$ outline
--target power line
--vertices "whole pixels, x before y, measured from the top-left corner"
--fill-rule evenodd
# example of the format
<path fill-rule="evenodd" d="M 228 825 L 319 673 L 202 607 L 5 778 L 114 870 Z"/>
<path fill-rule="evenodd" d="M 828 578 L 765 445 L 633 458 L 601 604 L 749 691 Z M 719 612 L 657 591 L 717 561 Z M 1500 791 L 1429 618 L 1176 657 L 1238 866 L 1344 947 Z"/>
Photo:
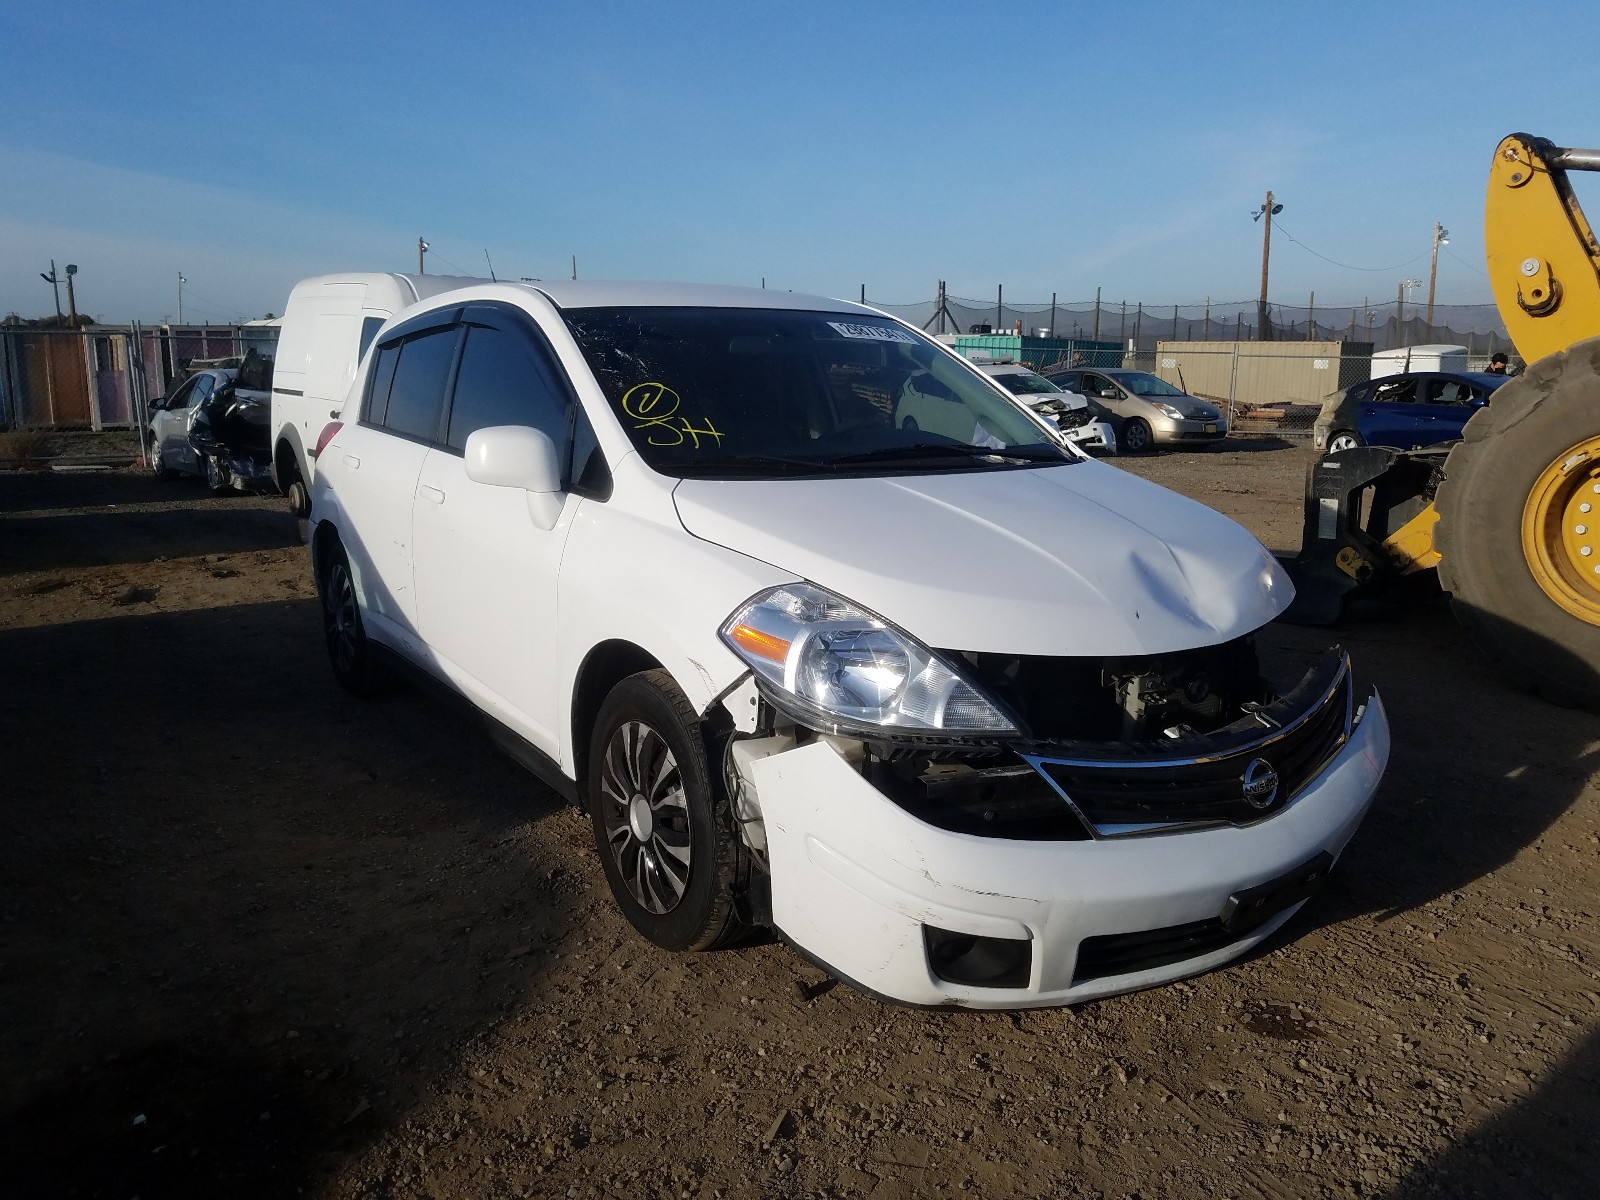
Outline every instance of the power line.
<path fill-rule="evenodd" d="M 1487 271 L 1483 268 L 1461 257 L 1451 250 L 1446 247 L 1446 253 L 1452 258 L 1480 274 L 1487 276 Z"/>
<path fill-rule="evenodd" d="M 1384 267 L 1362 267 L 1340 262 L 1324 255 L 1306 245 L 1290 233 L 1281 225 L 1281 218 L 1277 223 L 1277 228 L 1292 242 L 1317 258 L 1343 269 L 1365 272 L 1378 273 L 1391 272 L 1411 265 L 1429 256 L 1430 250 L 1402 263 Z"/>

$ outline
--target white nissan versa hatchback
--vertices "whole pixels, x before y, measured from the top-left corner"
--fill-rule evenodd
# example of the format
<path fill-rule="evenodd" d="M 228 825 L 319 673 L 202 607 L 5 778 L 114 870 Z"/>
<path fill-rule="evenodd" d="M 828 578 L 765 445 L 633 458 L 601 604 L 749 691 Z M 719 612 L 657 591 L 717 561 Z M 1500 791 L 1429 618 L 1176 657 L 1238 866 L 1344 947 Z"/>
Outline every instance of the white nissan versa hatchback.
<path fill-rule="evenodd" d="M 559 791 L 587 807 L 611 892 L 637 931 L 666 949 L 711 948 L 755 924 L 771 926 L 800 952 L 870 993 L 911 1003 L 1000 1008 L 1072 1003 L 1199 973 L 1244 953 L 1282 924 L 1327 874 L 1366 812 L 1387 760 L 1390 732 L 1378 697 L 1358 698 L 1344 653 L 1333 651 L 1298 682 L 1264 680 L 1252 636 L 1285 609 L 1293 589 L 1272 557 L 1239 526 L 1202 506 L 1070 449 L 973 366 L 901 322 L 857 305 L 769 290 L 606 283 L 516 285 L 482 282 L 417 303 L 388 321 L 363 360 L 342 415 L 318 439 L 310 536 L 330 658 L 340 683 L 364 694 L 394 657 L 447 683 L 480 710 L 497 742 Z M 965 431 L 906 429 L 896 407 L 929 376 L 966 409 Z"/>

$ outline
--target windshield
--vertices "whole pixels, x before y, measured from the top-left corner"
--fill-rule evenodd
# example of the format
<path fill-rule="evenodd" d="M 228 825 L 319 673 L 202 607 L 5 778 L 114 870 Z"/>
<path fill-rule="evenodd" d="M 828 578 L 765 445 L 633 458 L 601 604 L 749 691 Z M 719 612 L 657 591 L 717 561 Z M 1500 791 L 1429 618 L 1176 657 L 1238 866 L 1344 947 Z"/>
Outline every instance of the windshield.
<path fill-rule="evenodd" d="M 1186 393 L 1176 388 L 1154 375 L 1143 372 L 1127 372 L 1115 376 L 1117 382 L 1135 394 L 1141 396 L 1185 396 Z"/>
<path fill-rule="evenodd" d="M 1062 390 L 1041 376 L 1030 371 L 1013 371 L 996 374 L 992 377 L 1014 395 L 1055 394 Z"/>
<path fill-rule="evenodd" d="M 885 317 L 759 309 L 631 308 L 570 310 L 566 321 L 622 427 L 649 466 L 675 476 L 771 477 L 839 471 L 867 474 L 989 469 L 1077 461 L 1028 414 L 935 344 Z"/>

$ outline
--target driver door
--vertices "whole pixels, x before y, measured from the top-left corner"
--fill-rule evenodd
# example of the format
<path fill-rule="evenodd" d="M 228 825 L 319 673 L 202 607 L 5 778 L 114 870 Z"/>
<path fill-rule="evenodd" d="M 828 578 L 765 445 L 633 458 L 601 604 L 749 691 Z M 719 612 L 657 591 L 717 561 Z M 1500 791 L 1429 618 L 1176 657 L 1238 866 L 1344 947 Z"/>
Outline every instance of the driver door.
<path fill-rule="evenodd" d="M 554 527 L 544 528 L 534 517 L 526 491 L 482 484 L 467 477 L 463 449 L 476 429 L 498 426 L 532 426 L 549 435 L 564 463 L 569 459 L 576 400 L 552 351 L 526 314 L 496 304 L 470 307 L 463 316 L 465 338 L 451 398 L 445 442 L 427 450 L 411 506 L 417 626 L 437 669 L 482 709 L 554 759 L 560 741 L 556 699 L 558 566 L 579 498 L 568 491 Z"/>

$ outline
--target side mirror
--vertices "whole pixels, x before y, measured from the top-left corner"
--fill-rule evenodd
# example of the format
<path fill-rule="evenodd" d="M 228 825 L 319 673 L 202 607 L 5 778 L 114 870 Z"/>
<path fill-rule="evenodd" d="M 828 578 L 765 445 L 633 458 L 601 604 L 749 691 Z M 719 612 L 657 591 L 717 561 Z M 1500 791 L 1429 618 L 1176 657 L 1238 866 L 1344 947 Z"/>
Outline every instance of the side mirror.
<path fill-rule="evenodd" d="M 561 466 L 555 445 L 543 431 L 524 426 L 494 426 L 480 429 L 470 434 L 464 448 L 465 468 L 468 478 L 481 485 L 519 488 L 535 495 L 561 492 Z"/>
<path fill-rule="evenodd" d="M 149 400 L 147 406 L 149 411 L 157 411 L 162 410 L 166 407 L 167 399 L 166 395 Z"/>

